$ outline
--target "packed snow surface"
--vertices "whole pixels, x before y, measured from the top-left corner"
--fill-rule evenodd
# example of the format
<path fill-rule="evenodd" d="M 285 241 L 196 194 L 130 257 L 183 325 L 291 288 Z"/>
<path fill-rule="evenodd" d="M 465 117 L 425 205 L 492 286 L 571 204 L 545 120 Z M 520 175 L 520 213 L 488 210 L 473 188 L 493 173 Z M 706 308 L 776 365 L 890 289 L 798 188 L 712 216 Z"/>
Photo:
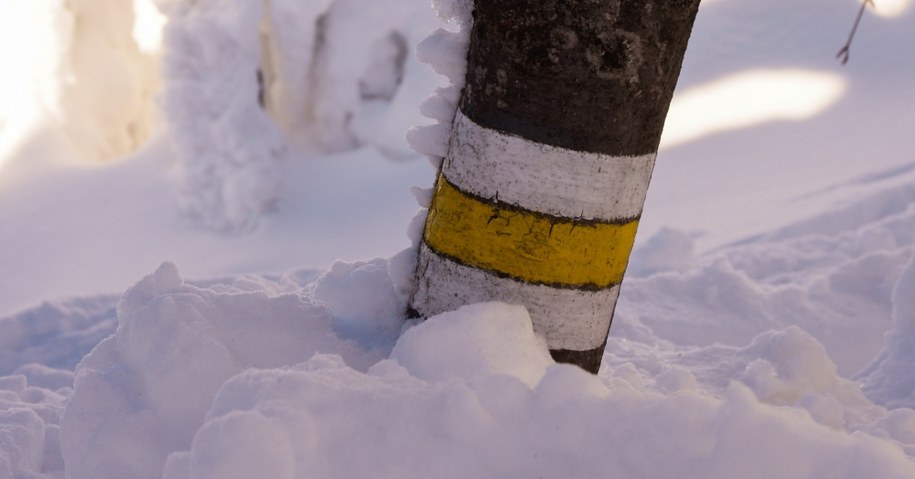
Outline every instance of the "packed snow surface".
<path fill-rule="evenodd" d="M 464 72 L 470 1 L 452 0 L 427 0 L 133 0 L 37 0 L 0 3 L 0 59 L 18 68 L 0 87 L 0 442 L 0 479 L 485 477 L 768 478 L 915 478 L 915 167 L 913 57 L 915 11 L 908 0 L 882 0 L 864 16 L 847 67 L 834 61 L 857 11 L 855 2 L 718 0 L 705 2 L 699 15 L 599 375 L 552 362 L 524 307 L 499 303 L 469 305 L 420 322 L 403 318 L 434 170 L 407 143 L 436 164 L 443 155 Z"/>

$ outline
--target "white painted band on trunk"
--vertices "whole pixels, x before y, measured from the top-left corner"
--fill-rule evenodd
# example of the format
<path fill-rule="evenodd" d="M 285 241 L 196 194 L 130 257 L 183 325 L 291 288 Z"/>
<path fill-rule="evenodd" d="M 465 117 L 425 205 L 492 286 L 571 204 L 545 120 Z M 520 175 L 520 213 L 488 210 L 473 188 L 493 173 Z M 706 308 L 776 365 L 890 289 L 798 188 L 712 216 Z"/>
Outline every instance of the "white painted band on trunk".
<path fill-rule="evenodd" d="M 498 301 L 526 306 L 530 314 L 535 332 L 545 338 L 551 350 L 559 349 L 586 351 L 600 347 L 606 339 L 619 292 L 619 285 L 600 291 L 587 291 L 572 289 L 562 289 L 520 282 L 456 263 L 433 252 L 425 244 L 421 244 L 419 256 L 419 284 L 410 305 L 425 317 L 456 309 L 463 305 L 489 301 Z"/>
<path fill-rule="evenodd" d="M 485 198 L 496 198 L 500 201 L 527 209 L 562 217 L 607 220 L 638 217 L 641 213 L 655 160 L 656 153 L 638 156 L 620 156 L 583 152 L 542 144 L 478 125 L 458 110 L 455 116 L 448 152 L 442 172 L 449 182 L 466 192 Z"/>

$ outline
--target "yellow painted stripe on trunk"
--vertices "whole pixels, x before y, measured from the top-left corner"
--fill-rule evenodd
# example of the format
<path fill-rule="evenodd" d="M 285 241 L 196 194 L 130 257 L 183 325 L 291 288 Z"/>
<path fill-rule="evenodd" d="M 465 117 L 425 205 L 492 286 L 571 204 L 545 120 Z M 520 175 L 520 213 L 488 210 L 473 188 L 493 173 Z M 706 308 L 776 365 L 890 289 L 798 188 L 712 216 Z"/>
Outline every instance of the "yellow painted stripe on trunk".
<path fill-rule="evenodd" d="M 424 241 L 433 250 L 464 264 L 531 283 L 583 289 L 603 289 L 621 282 L 635 238 L 638 220 L 633 220 L 623 224 L 612 224 L 553 217 L 477 198 L 461 191 L 440 176 L 436 184 L 436 189 L 424 232 Z"/>

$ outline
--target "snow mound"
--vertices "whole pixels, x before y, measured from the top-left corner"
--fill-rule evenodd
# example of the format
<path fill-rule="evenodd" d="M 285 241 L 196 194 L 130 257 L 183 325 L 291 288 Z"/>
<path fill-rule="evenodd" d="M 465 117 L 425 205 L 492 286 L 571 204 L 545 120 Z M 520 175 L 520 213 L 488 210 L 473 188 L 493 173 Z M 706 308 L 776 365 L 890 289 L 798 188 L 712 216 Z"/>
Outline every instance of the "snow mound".
<path fill-rule="evenodd" d="M 405 332 L 398 341 L 390 357 L 400 363 L 415 377 L 432 382 L 456 378 L 468 380 L 477 376 L 497 374 L 505 374 L 521 379 L 524 383 L 533 386 L 541 379 L 547 366 L 553 363 L 543 339 L 535 335 L 529 315 L 523 306 L 500 303 L 481 303 L 462 307 L 455 311 L 440 314 Z"/>
<path fill-rule="evenodd" d="M 198 288 L 184 283 L 173 263 L 165 263 L 155 272 L 127 291 L 118 306 L 118 328 L 116 333 L 99 344 L 76 369 L 75 391 L 69 401 L 63 420 L 62 448 L 70 476 L 87 478 L 158 477 L 168 453 L 188 447 L 194 433 L 202 424 L 214 396 L 227 379 L 249 367 L 269 368 L 298 363 L 319 352 L 332 352 L 343 355 L 352 364 L 364 367 L 374 361 L 349 341 L 337 337 L 332 330 L 333 316 L 324 306 L 310 299 L 264 287 L 258 290 L 247 287 Z"/>
<path fill-rule="evenodd" d="M 514 477 L 530 475 L 565 477 L 770 477 L 909 478 L 915 473 L 915 411 L 889 412 L 869 401 L 852 382 L 841 378 L 822 344 L 798 327 L 758 334 L 747 346 L 676 347 L 655 336 L 655 344 L 612 337 L 600 377 L 552 361 L 523 307 L 497 303 L 470 305 L 411 326 L 398 336 L 402 297 L 396 293 L 390 260 L 339 263 L 305 287 L 250 277 L 195 287 L 184 282 L 174 264 L 166 263 L 127 291 L 118 305 L 118 332 L 101 342 L 77 368 L 74 392 L 67 387 L 73 376 L 30 365 L 0 381 L 19 398 L 29 383 L 42 388 L 43 408 L 1 416 L 0 427 L 15 431 L 1 437 L 27 453 L 6 461 L 22 471 L 46 471 L 66 458 L 68 478 L 244 478 L 257 474 L 272 478 L 457 476 L 462 477 Z M 60 425 L 60 448 L 40 434 L 56 435 L 60 406 L 69 395 Z"/>

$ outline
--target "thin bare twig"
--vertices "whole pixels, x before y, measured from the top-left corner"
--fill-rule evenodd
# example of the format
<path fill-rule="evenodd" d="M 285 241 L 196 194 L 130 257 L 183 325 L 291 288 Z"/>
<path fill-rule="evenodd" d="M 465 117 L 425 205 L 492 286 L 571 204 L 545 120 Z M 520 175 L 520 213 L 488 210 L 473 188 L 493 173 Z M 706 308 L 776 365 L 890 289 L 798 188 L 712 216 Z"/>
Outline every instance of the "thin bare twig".
<path fill-rule="evenodd" d="M 874 0 L 864 0 L 862 3 L 846 43 L 840 51 L 838 52 L 837 57 L 843 65 L 847 63 L 849 58 L 849 50 L 859 24 L 865 10 L 868 5 L 875 8 Z"/>

